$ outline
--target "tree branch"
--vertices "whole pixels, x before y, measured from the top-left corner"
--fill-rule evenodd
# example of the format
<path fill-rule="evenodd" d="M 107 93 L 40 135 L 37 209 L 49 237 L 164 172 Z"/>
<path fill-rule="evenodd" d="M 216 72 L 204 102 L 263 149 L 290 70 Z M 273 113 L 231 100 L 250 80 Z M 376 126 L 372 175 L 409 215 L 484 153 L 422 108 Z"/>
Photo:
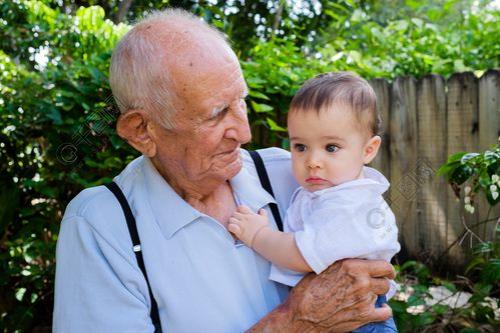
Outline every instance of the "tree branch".
<path fill-rule="evenodd" d="M 119 6 L 118 12 L 116 16 L 115 23 L 119 23 L 123 21 L 124 21 L 128 12 L 133 1 L 134 0 L 122 0 Z"/>

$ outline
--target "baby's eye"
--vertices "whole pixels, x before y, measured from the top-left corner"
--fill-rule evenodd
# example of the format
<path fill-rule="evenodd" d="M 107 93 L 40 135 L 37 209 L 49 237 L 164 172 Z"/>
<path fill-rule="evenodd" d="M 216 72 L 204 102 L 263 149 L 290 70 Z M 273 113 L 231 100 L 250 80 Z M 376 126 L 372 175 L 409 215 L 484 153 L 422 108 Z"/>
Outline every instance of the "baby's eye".
<path fill-rule="evenodd" d="M 293 145 L 293 146 L 296 151 L 301 152 L 302 152 L 306 150 L 306 146 L 302 144 L 297 144 L 299 143 Z"/>
<path fill-rule="evenodd" d="M 329 145 L 326 145 L 325 149 L 326 151 L 331 153 L 336 152 L 339 148 L 338 146 L 331 144 L 327 144 Z"/>

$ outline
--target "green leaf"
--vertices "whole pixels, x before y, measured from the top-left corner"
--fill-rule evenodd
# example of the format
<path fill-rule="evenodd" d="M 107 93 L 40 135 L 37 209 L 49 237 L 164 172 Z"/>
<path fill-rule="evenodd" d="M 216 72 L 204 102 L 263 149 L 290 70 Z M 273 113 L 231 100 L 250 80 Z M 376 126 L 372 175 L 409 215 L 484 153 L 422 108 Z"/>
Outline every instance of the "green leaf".
<path fill-rule="evenodd" d="M 266 118 L 267 123 L 272 131 L 284 132 L 288 131 L 286 129 L 278 125 L 275 121 L 270 118 Z"/>
<path fill-rule="evenodd" d="M 482 265 L 485 263 L 485 259 L 483 257 L 479 256 L 476 257 L 470 261 L 466 267 L 465 273 L 467 274 L 473 269 L 478 266 Z"/>
<path fill-rule="evenodd" d="M 422 327 L 427 326 L 431 324 L 436 320 L 436 316 L 433 314 L 428 312 L 424 312 L 424 313 L 419 314 L 417 318 L 419 318 L 415 321 L 417 326 L 418 327 Z"/>
<path fill-rule="evenodd" d="M 492 288 L 492 285 L 483 283 L 475 283 L 473 287 L 474 292 L 476 295 L 474 296 L 477 296 L 481 298 L 488 296 Z"/>
<path fill-rule="evenodd" d="M 403 271 L 412 267 L 415 267 L 417 263 L 415 260 L 409 260 L 407 261 L 401 265 L 400 269 L 402 270 L 400 271 Z"/>
<path fill-rule="evenodd" d="M 492 284 L 497 283 L 500 279 L 500 259 L 495 258 L 491 258 L 486 264 L 483 268 L 483 269 L 480 275 L 481 281 L 484 283 Z"/>
<path fill-rule="evenodd" d="M 54 107 L 50 107 L 48 114 L 47 112 L 47 117 L 52 120 L 52 122 L 56 125 L 61 125 L 62 123 L 62 119 L 59 110 Z"/>
<path fill-rule="evenodd" d="M 461 161 L 462 157 L 468 153 L 466 152 L 457 152 L 448 157 L 447 162 L 448 163 L 457 161 Z"/>
<path fill-rule="evenodd" d="M 440 304 L 436 304 L 432 306 L 432 310 L 438 315 L 442 315 L 449 311 L 450 307 L 446 305 Z"/>
<path fill-rule="evenodd" d="M 265 100 L 269 100 L 269 97 L 268 97 L 264 94 L 260 92 L 253 90 L 252 89 L 249 93 L 250 96 L 254 98 L 264 99 Z"/>
<path fill-rule="evenodd" d="M 22 301 L 24 296 L 26 292 L 26 288 L 20 288 L 16 290 L 15 297 L 18 301 Z"/>
<path fill-rule="evenodd" d="M 269 105 L 265 104 L 260 104 L 253 101 L 251 101 L 252 108 L 256 111 L 256 112 L 261 113 L 269 112 L 273 110 L 273 107 Z"/>
<path fill-rule="evenodd" d="M 452 282 L 446 281 L 442 281 L 441 284 L 443 286 L 447 289 L 452 292 L 456 292 L 457 290 L 456 286 Z"/>

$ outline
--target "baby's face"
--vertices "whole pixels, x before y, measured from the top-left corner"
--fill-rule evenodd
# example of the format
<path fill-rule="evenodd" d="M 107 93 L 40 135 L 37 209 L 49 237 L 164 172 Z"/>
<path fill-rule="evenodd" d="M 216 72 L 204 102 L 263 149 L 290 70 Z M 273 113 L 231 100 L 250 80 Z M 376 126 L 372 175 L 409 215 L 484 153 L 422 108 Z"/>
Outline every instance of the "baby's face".
<path fill-rule="evenodd" d="M 330 110 L 318 112 L 314 110 L 300 111 L 292 111 L 288 117 L 288 126 L 290 141 L 290 146 L 292 157 L 293 173 L 300 185 L 311 192 L 338 185 L 344 182 L 361 178 L 363 165 L 367 163 L 366 146 L 371 138 L 356 126 L 356 117 L 348 110 L 339 109 L 348 106 L 335 106 Z"/>

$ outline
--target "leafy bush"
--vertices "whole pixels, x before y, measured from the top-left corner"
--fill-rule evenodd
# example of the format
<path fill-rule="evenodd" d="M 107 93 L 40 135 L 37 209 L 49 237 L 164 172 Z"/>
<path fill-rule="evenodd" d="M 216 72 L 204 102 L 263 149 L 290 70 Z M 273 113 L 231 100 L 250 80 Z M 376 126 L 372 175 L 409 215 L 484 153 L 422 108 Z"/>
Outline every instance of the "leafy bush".
<path fill-rule="evenodd" d="M 403 264 L 395 266 L 398 273 L 397 279 L 402 288 L 399 294 L 389 301 L 399 332 L 413 332 L 417 331 L 438 332 L 456 332 L 467 333 L 494 332 L 500 326 L 500 304 L 498 298 L 499 292 L 498 279 L 494 282 L 488 279 L 477 279 L 470 270 L 466 276 L 460 276 L 451 281 L 432 276 L 430 271 L 424 264 L 414 261 L 408 261 Z M 500 269 L 497 262 L 496 272 Z M 477 258 L 481 257 L 481 254 L 477 253 Z"/>
<path fill-rule="evenodd" d="M 5 51 L 0 50 L 0 66 L 2 73 L 0 84 L 0 155 L 0 185 L 2 189 L 0 197 L 0 224 L 2 228 L 0 272 L 0 326 L 9 331 L 16 329 L 25 330 L 35 323 L 49 324 L 52 311 L 55 244 L 62 214 L 68 201 L 83 188 L 109 180 L 134 154 L 113 132 L 114 115 L 108 107 L 110 92 L 106 76 L 112 46 L 128 27 L 104 20 L 104 13 L 100 7 L 80 8 L 72 18 L 39 2 L 4 3 L 0 7 L 0 17 L 7 20 L 17 28 L 3 30 L 0 37 Z M 33 58 L 45 51 L 49 61 L 37 63 Z M 31 45 L 41 45 L 37 49 Z"/>
<path fill-rule="evenodd" d="M 61 218 L 67 204 L 81 189 L 108 181 L 138 154 L 115 135 L 114 128 L 116 110 L 111 97 L 107 76 L 111 51 L 114 45 L 131 26 L 110 21 L 101 7 L 78 8 L 79 1 L 35 1 L 17 0 L 0 2 L 0 187 L 0 326 L 6 331 L 27 331 L 35 325 L 50 325 L 52 309 L 55 244 Z M 423 17 L 418 20 L 376 12 L 377 2 L 340 1 L 334 9 L 334 2 L 322 1 L 324 8 L 316 14 L 294 14 L 290 8 L 283 9 L 283 20 L 277 20 L 277 32 L 271 29 L 274 12 L 268 11 L 268 1 L 248 1 L 249 6 L 234 5 L 240 13 L 232 14 L 225 2 L 206 6 L 197 2 L 190 8 L 228 33 L 235 41 L 250 90 L 250 118 L 257 140 L 254 145 L 287 145 L 283 126 L 289 101 L 302 82 L 320 72 L 336 70 L 354 70 L 368 78 L 379 76 L 391 78 L 401 74 L 421 75 L 433 70 L 448 76 L 452 71 L 465 69 L 482 70 L 498 66 L 498 13 L 485 8 L 477 12 L 469 11 L 465 20 L 445 26 Z M 434 6 L 436 20 L 451 17 Z M 146 7 L 161 7 L 160 2 L 136 1 Z M 115 8 L 118 1 L 101 1 L 106 8 Z M 244 22 L 255 22 L 247 31 L 241 25 L 244 16 Z M 140 6 L 135 6 L 131 14 L 143 12 Z M 391 8 L 407 8 L 398 3 Z M 473 270 L 483 266 L 479 262 Z M 193 1 L 177 1 L 186 4 Z"/>
<path fill-rule="evenodd" d="M 474 213 L 474 198 L 478 193 L 482 193 L 492 207 L 500 202 L 500 197 L 499 193 L 500 189 L 500 136 L 499 141 L 496 145 L 482 153 L 475 153 L 459 152 L 454 154 L 448 158 L 447 163 L 440 167 L 438 171 L 438 175 L 444 175 L 452 187 L 457 197 L 460 198 L 461 187 L 463 187 L 465 194 L 464 202 L 467 211 Z"/>

